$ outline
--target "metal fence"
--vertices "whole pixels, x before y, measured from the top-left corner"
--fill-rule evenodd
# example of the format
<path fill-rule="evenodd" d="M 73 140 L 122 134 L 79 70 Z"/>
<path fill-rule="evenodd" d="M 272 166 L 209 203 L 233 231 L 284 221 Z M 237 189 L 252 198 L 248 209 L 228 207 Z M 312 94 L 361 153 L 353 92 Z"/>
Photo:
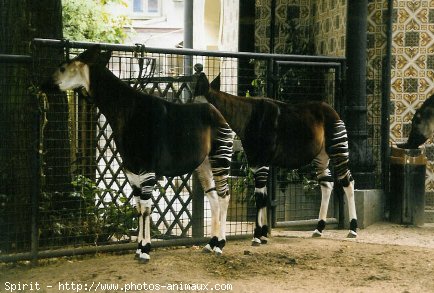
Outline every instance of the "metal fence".
<path fill-rule="evenodd" d="M 37 91 L 37 85 L 44 81 L 59 63 L 76 55 L 93 44 L 89 43 L 38 39 L 33 42 L 32 56 L 27 56 L 23 65 L 18 58 L 3 58 L 0 73 L 1 89 L 16 89 L 21 93 L 3 93 L 3 97 L 19 95 L 26 97 L 14 100 L 2 99 L 2 111 L 13 111 L 0 119 L 0 126 L 6 139 L 2 140 L 1 150 L 4 161 L 0 185 L 7 186 L 0 189 L 0 260 L 14 260 L 106 250 L 133 249 L 137 226 L 131 188 L 121 168 L 122 162 L 112 138 L 112 131 L 104 116 L 86 102 L 79 91 L 65 94 L 44 94 Z M 159 96 L 176 103 L 200 102 L 193 98 L 191 84 L 194 64 L 201 63 L 209 79 L 221 74 L 221 90 L 241 96 L 264 95 L 291 103 L 303 100 L 325 100 L 340 109 L 339 101 L 343 92 L 343 59 L 329 57 L 199 51 L 184 49 L 162 49 L 123 45 L 101 44 L 102 48 L 114 51 L 108 67 L 118 76 L 134 88 Z M 153 246 L 202 242 L 210 233 L 210 212 L 209 205 L 192 173 L 173 178 L 160 178 L 154 192 L 152 220 Z M 273 225 L 297 221 L 309 221 L 317 218 L 321 200 L 319 187 L 311 186 L 312 170 L 308 166 L 299 172 L 273 169 L 269 187 Z M 250 172 L 240 143 L 236 142 L 230 178 L 231 202 L 228 213 L 228 237 L 244 237 L 252 235 L 254 223 L 253 178 Z M 338 219 L 338 210 L 332 202 L 329 214 L 330 218 Z M 20 84 L 12 83 L 18 75 L 27 77 Z M 10 133 L 18 124 L 24 132 Z M 15 145 L 18 137 L 23 136 L 21 145 Z M 24 71 L 17 73 L 22 65 Z"/>

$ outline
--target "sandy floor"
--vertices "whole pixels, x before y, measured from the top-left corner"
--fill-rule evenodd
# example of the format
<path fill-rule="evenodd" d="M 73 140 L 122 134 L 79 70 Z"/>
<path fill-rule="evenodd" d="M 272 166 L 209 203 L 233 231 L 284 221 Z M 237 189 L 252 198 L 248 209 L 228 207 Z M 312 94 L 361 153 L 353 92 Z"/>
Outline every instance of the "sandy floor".
<path fill-rule="evenodd" d="M 328 230 L 321 239 L 310 238 L 310 232 L 274 230 L 269 244 L 258 247 L 252 247 L 249 240 L 228 242 L 222 257 L 202 253 L 199 246 L 162 249 L 153 250 L 151 262 L 147 264 L 140 264 L 135 261 L 131 252 L 123 254 L 103 254 L 70 258 L 43 260 L 38 267 L 33 268 L 28 264 L 0 264 L 0 292 L 7 292 L 13 289 L 25 289 L 24 292 L 36 292 L 36 286 L 43 292 L 74 292 L 78 291 L 111 292 L 124 292 L 130 289 L 135 292 L 144 292 L 151 289 L 158 292 L 173 292 L 177 289 L 182 292 L 208 292 L 213 291 L 236 292 L 262 292 L 267 289 L 271 292 L 434 292 L 434 225 L 426 225 L 422 227 L 410 227 L 387 223 L 379 223 L 359 231 L 359 238 L 349 240 L 345 238 L 347 230 Z"/>

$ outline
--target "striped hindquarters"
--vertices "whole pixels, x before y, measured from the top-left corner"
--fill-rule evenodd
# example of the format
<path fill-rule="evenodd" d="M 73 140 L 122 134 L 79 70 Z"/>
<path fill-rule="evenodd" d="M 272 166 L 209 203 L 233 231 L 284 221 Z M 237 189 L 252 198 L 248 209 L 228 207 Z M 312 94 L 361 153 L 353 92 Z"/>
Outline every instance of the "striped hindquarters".
<path fill-rule="evenodd" d="M 334 167 L 334 171 L 338 179 L 343 182 L 344 186 L 348 185 L 349 182 L 353 180 L 351 173 L 348 166 L 349 161 L 348 138 L 346 128 L 344 122 L 340 120 L 334 123 L 331 133 L 327 139 L 327 152 L 330 158 L 331 162 Z"/>
<path fill-rule="evenodd" d="M 209 159 L 211 166 L 216 186 L 217 193 L 223 197 L 229 194 L 229 187 L 227 181 L 228 176 L 230 171 L 230 165 L 232 156 L 233 148 L 234 133 L 227 123 L 223 127 L 216 128 L 213 144 L 212 150 L 209 156 Z"/>
<path fill-rule="evenodd" d="M 268 178 L 269 171 L 269 167 L 267 166 L 263 166 L 256 168 L 252 168 L 252 170 L 254 174 L 255 184 L 255 188 L 262 188 L 266 187 Z"/>

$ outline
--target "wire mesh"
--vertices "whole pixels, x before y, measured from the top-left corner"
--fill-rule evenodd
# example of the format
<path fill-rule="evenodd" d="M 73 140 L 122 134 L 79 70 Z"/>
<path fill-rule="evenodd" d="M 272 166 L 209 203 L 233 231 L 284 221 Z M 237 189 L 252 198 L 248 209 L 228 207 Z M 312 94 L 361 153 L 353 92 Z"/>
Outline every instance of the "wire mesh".
<path fill-rule="evenodd" d="M 339 99 L 339 87 L 336 86 L 340 79 L 336 74 L 336 68 L 334 64 L 326 65 L 311 64 L 308 66 L 300 66 L 300 64 L 288 62 L 280 62 L 278 70 L 279 75 L 277 99 L 281 100 L 287 103 L 294 104 L 312 101 L 323 101 L 328 103 L 336 108 L 335 100 Z M 276 222 L 282 222 L 297 221 L 318 219 L 319 211 L 321 203 L 321 191 L 316 181 L 316 175 L 313 166 L 308 165 L 296 170 L 292 170 L 281 168 L 276 170 L 275 196 L 276 204 Z M 337 218 L 337 209 L 335 209 L 335 198 L 331 197 L 329 205 L 327 218 Z"/>
<path fill-rule="evenodd" d="M 31 236 L 32 196 L 35 192 L 36 185 L 34 176 L 37 171 L 37 163 L 38 111 L 38 103 L 33 98 L 28 89 L 30 82 L 30 65 L 23 63 L 8 63 L 0 65 L 0 195 L 0 253 L 9 251 L 14 252 L 29 251 L 31 246 Z"/>

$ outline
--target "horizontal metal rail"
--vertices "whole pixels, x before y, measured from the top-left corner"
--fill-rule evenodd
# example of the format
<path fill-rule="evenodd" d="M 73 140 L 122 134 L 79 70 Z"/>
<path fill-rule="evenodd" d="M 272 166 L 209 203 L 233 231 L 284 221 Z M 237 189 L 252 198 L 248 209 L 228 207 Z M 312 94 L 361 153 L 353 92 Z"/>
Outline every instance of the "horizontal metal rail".
<path fill-rule="evenodd" d="M 133 45 L 124 45 L 104 43 L 98 43 L 102 49 L 109 50 L 119 50 L 133 52 L 159 53 L 185 55 L 196 55 L 216 57 L 246 58 L 253 59 L 274 59 L 298 61 L 337 62 L 344 62 L 346 58 L 342 57 L 318 56 L 310 55 L 271 54 L 267 53 L 241 52 L 213 51 L 207 51 L 191 49 L 167 48 L 159 48 L 147 47 L 141 44 Z M 33 40 L 34 44 L 54 46 L 57 47 L 82 48 L 86 49 L 96 44 L 91 42 L 80 42 L 64 40 L 46 39 L 37 38 Z"/>
<path fill-rule="evenodd" d="M 338 67 L 342 66 L 342 63 L 338 62 L 332 62 L 334 61 L 326 62 L 318 62 L 300 61 L 276 61 L 276 64 L 279 65 L 286 66 L 284 65 L 291 66 L 307 66 L 312 67 L 310 66 L 319 67 Z"/>
<path fill-rule="evenodd" d="M 26 63 L 24 64 L 30 63 L 33 61 L 32 56 L 28 55 L 16 55 L 0 54 L 0 63 Z"/>
<path fill-rule="evenodd" d="M 305 226 L 312 227 L 316 227 L 318 220 L 314 219 L 310 220 L 305 220 L 285 221 L 280 221 L 276 223 L 275 227 L 278 228 L 299 228 Z M 327 218 L 326 221 L 327 225 L 335 225 L 339 224 L 338 220 L 335 218 Z"/>
<path fill-rule="evenodd" d="M 4 255 L 0 255 L 0 262 L 5 262 L 3 263 L 12 262 L 39 259 L 58 257 L 71 256 L 107 252 L 112 252 L 134 250 L 137 248 L 137 243 L 126 243 L 122 244 L 116 244 L 100 246 L 94 246 L 75 248 L 69 248 L 53 250 L 39 251 L 36 256 L 32 252 L 24 253 L 20 253 Z M 181 246 L 200 245 L 208 242 L 210 238 L 204 237 L 198 238 L 188 238 L 159 241 L 152 241 L 152 248 L 159 248 L 175 246 Z M 243 240 L 251 237 L 251 235 L 231 235 L 227 236 L 227 240 Z"/>

